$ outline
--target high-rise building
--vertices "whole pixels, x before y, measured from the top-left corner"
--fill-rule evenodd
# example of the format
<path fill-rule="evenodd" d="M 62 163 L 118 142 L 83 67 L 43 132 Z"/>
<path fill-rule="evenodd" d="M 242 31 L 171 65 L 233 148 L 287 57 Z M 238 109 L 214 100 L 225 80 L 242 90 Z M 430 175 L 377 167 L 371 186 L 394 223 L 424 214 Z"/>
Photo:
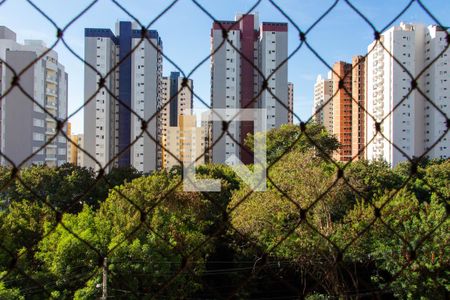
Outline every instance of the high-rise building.
<path fill-rule="evenodd" d="M 293 117 L 294 113 L 293 109 L 294 109 L 293 105 L 294 99 L 294 86 L 292 82 L 289 82 L 288 85 L 288 109 L 289 107 L 288 116 L 288 122 L 289 124 L 293 124 Z"/>
<path fill-rule="evenodd" d="M 335 159 L 342 161 L 350 161 L 352 158 L 352 64 L 341 61 L 334 63 L 332 76 L 333 88 L 333 133 L 339 142 L 341 147 L 334 154 Z"/>
<path fill-rule="evenodd" d="M 56 52 L 48 49 L 42 41 L 34 40 L 25 40 L 24 44 L 17 43 L 15 33 L 6 27 L 0 25 L 0 92 L 3 96 L 1 100 L 0 131 L 0 146 L 2 154 L 1 161 L 2 165 L 20 164 L 24 161 L 24 165 L 39 164 L 46 164 L 50 166 L 58 166 L 67 162 L 67 148 L 66 139 L 62 133 L 58 133 L 58 127 L 65 132 L 66 124 L 61 122 L 67 118 L 68 77 L 63 65 L 58 62 L 58 56 Z M 16 79 L 14 73 L 19 73 L 31 64 L 29 68 Z M 40 150 L 39 150 L 46 142 L 50 143 Z M 15 85 L 16 81 L 22 89 Z"/>
<path fill-rule="evenodd" d="M 449 82 L 450 64 L 448 48 L 442 55 L 446 45 L 446 31 L 438 26 L 425 26 L 421 24 L 408 24 L 402 23 L 398 26 L 393 26 L 381 35 L 380 40 L 384 46 L 375 41 L 368 47 L 369 53 L 367 59 L 367 110 L 375 119 L 367 118 L 366 141 L 374 140 L 367 147 L 367 159 L 384 159 L 393 166 L 407 159 L 406 154 L 409 158 L 422 156 L 428 148 L 432 148 L 428 154 L 431 158 L 448 158 L 450 153 L 448 133 L 436 145 L 432 147 L 447 130 L 446 119 L 434 106 L 438 107 L 446 116 L 450 115 L 450 109 L 448 101 L 450 87 Z M 434 63 L 413 83 L 408 71 L 415 79 L 430 62 Z M 435 104 L 431 105 L 417 89 L 410 90 L 417 86 Z M 378 128 L 382 134 L 377 134 Z"/>
<path fill-rule="evenodd" d="M 287 53 L 287 23 L 274 23 L 264 22 L 259 26 L 258 15 L 248 14 L 250 15 L 237 15 L 234 21 L 215 21 L 211 31 L 211 97 L 213 109 L 267 108 L 267 129 L 278 127 L 282 124 L 288 123 L 288 108 Z M 243 145 L 247 134 L 253 131 L 253 122 L 245 121 L 243 122 L 231 122 L 227 129 L 231 136 L 225 135 L 218 141 L 223 132 L 223 124 L 219 122 L 213 122 L 212 131 L 212 140 L 215 144 L 212 151 L 212 161 L 218 163 L 224 163 L 229 156 L 236 155 L 245 163 L 253 163 L 253 157 L 238 144 Z M 227 31 L 225 43 L 223 29 Z"/>
<path fill-rule="evenodd" d="M 255 72 L 259 77 L 257 90 L 253 92 L 255 96 L 263 89 L 261 96 L 258 100 L 258 107 L 267 109 L 268 118 L 267 121 L 267 129 L 277 128 L 283 124 L 288 123 L 288 118 L 289 110 L 285 107 L 289 107 L 288 92 L 286 88 L 288 85 L 288 68 L 287 61 L 288 49 L 287 45 L 288 39 L 288 24 L 284 23 L 262 22 L 259 29 L 259 39 L 257 43 L 258 51 L 257 57 L 259 69 L 264 77 L 263 78 L 259 72 Z M 263 90 L 265 78 L 267 81 L 267 88 Z"/>
<path fill-rule="evenodd" d="M 67 140 L 67 162 L 76 165 L 77 163 L 77 149 L 75 145 L 73 144 L 77 144 L 77 136 L 72 134 L 71 126 L 71 122 L 67 122 L 67 130 L 66 134 L 68 139 Z M 69 142 L 72 141 L 73 143 Z"/>
<path fill-rule="evenodd" d="M 313 114 L 313 120 L 317 123 L 323 125 L 327 131 L 331 134 L 333 133 L 333 98 L 332 100 L 333 92 L 333 82 L 331 79 L 331 72 L 329 72 L 327 79 L 322 78 L 319 74 L 314 85 Z"/>
<path fill-rule="evenodd" d="M 365 74 L 366 72 L 365 56 L 354 56 L 352 59 L 352 108 L 352 146 L 351 155 L 354 160 L 363 159 L 365 158 L 365 102 L 366 80 Z"/>
<path fill-rule="evenodd" d="M 159 161 L 158 166 L 166 165 L 164 159 L 168 156 L 165 150 L 169 127 L 178 127 L 179 116 L 186 115 L 191 115 L 193 106 L 193 83 L 191 79 L 186 79 L 185 86 L 183 86 L 183 82 L 184 78 L 180 76 L 180 72 L 171 72 L 170 77 L 162 77 L 162 106 L 160 109 L 159 125 L 161 141 L 161 150 L 158 156 Z"/>
<path fill-rule="evenodd" d="M 450 116 L 450 53 L 449 49 L 442 53 L 448 45 L 448 34 L 446 30 L 438 26 L 428 26 L 426 30 L 425 39 L 425 64 L 429 63 L 439 56 L 441 57 L 430 66 L 421 77 L 425 82 L 424 91 L 429 99 L 434 103 L 439 110 L 434 107 L 430 102 L 425 102 L 425 151 L 429 151 L 428 156 L 432 158 L 450 158 L 450 136 L 448 132 L 445 134 L 448 127 L 447 121 Z M 440 142 L 433 146 L 441 138 Z"/>
<path fill-rule="evenodd" d="M 78 166 L 83 166 L 82 161 L 83 163 L 83 158 L 84 154 L 82 150 L 80 150 L 82 141 L 82 134 L 72 134 L 71 129 L 71 124 L 69 121 L 67 124 L 67 133 L 66 133 L 68 138 L 67 143 L 67 162 Z"/>
<path fill-rule="evenodd" d="M 196 115 L 183 114 L 185 115 L 179 115 L 179 121 L 177 122 L 177 126 L 170 126 L 167 128 L 166 143 L 165 147 L 168 150 L 164 152 L 163 163 L 164 168 L 169 169 L 176 165 L 180 165 L 181 161 L 185 167 L 192 163 L 195 167 L 205 163 L 205 156 L 203 156 L 205 144 L 205 135 L 204 128 L 200 126 L 198 127 L 196 123 Z"/>
<path fill-rule="evenodd" d="M 96 69 L 94 71 L 89 65 L 85 67 L 84 147 L 107 170 L 114 166 L 134 166 L 138 171 L 147 172 L 156 169 L 158 147 L 153 139 L 158 140 L 157 119 L 156 114 L 161 102 L 162 54 L 162 43 L 157 31 L 149 30 L 145 32 L 146 39 L 142 39 L 141 29 L 134 29 L 132 22 L 118 22 L 116 26 L 116 35 L 109 29 L 89 28 L 85 29 L 85 61 Z M 89 157 L 85 155 L 85 162 L 86 166 L 98 169 L 98 165 Z M 100 75 L 107 76 L 102 86 L 99 85 Z M 143 127 L 148 131 L 143 133 Z"/>
<path fill-rule="evenodd" d="M 84 136 L 83 134 L 79 134 L 74 136 L 77 142 L 77 146 L 79 146 L 74 148 L 78 149 L 76 151 L 77 158 L 76 156 L 76 165 L 83 167 L 87 167 L 86 166 L 84 162 L 85 155 L 83 151 L 80 149 L 84 149 Z"/>
<path fill-rule="evenodd" d="M 74 165 L 78 165 L 78 147 L 77 149 L 78 141 L 78 135 L 72 135 L 71 138 L 71 142 L 72 140 L 73 144 L 68 142 L 68 162 L 69 162 Z M 70 153 L 70 157 L 69 155 Z"/>

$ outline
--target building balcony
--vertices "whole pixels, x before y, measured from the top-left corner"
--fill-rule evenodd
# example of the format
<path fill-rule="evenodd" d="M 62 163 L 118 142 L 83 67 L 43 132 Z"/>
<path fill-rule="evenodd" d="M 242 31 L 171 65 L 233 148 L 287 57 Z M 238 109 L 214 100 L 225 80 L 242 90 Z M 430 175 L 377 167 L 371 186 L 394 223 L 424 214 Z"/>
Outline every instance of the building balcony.
<path fill-rule="evenodd" d="M 46 94 L 48 95 L 57 96 L 57 92 L 56 89 L 47 88 L 46 90 Z"/>
<path fill-rule="evenodd" d="M 49 60 L 47 60 L 46 64 L 46 68 L 50 70 L 57 71 L 57 65 L 56 63 Z"/>
<path fill-rule="evenodd" d="M 53 135 L 57 132 L 56 129 L 52 128 L 46 128 L 45 134 L 48 135 Z"/>
<path fill-rule="evenodd" d="M 58 147 L 56 146 L 58 145 L 54 144 L 54 140 L 53 142 L 47 145 L 46 144 L 46 148 L 52 149 L 56 149 Z"/>
<path fill-rule="evenodd" d="M 50 83 L 56 84 L 57 82 L 57 76 L 55 75 L 50 75 L 46 76 L 46 81 Z"/>
<path fill-rule="evenodd" d="M 57 107 L 56 102 L 51 101 L 47 101 L 45 107 L 51 109 L 55 109 L 56 111 Z"/>

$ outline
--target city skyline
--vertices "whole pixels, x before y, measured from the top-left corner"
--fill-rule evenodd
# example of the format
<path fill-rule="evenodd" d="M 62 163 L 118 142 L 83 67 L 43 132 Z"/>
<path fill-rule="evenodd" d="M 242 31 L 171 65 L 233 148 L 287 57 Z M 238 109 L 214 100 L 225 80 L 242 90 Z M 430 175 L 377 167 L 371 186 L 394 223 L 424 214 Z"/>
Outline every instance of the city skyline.
<path fill-rule="evenodd" d="M 209 31 L 213 21 L 190 1 L 178 1 L 169 12 L 156 22 L 151 28 L 159 31 L 164 41 L 164 53 L 176 62 L 185 73 L 189 73 L 199 61 L 209 55 Z M 365 54 L 367 45 L 374 39 L 372 30 L 346 3 L 341 3 L 307 35 L 308 42 L 330 65 L 335 61 L 342 60 L 349 61 L 353 54 Z M 317 74 L 326 74 L 328 68 L 312 55 L 311 51 L 303 48 L 288 61 L 290 65 L 288 79 L 295 84 L 294 111 L 303 121 L 310 117 L 313 97 L 313 86 Z M 55 40 L 55 30 L 50 23 L 37 13 L 31 5 L 23 1 L 9 1 L 0 6 L 4 16 L 3 24 L 17 32 L 19 42 L 25 39 L 42 39 L 50 46 Z M 83 35 L 85 27 L 102 27 L 113 28 L 116 20 L 130 20 L 130 18 L 114 4 L 100 1 L 70 27 L 64 35 L 67 42 L 83 58 Z M 82 90 L 83 82 L 83 65 L 60 42 L 55 49 L 58 53 L 69 74 L 69 114 L 83 104 Z M 305 31 L 334 1 L 329 1 L 320 6 L 310 1 L 300 3 L 290 1 L 279 5 Z M 382 1 L 376 4 L 367 2 L 359 3 L 357 7 L 372 20 L 377 20 L 375 26 L 380 30 L 409 2 L 405 1 L 393 3 Z M 87 0 L 76 3 L 65 3 L 63 11 L 58 5 L 43 3 L 41 8 L 61 27 L 79 11 L 87 5 Z M 236 3 L 236 6 L 216 2 L 212 3 L 201 3 L 217 19 L 230 19 L 237 12 L 246 11 L 251 4 Z M 191 77 L 196 82 L 195 91 L 206 103 L 210 103 L 209 63 L 205 62 Z M 139 9 L 143 2 L 135 2 L 126 5 L 130 12 L 145 23 L 157 15 L 163 8 L 161 3 L 154 3 L 151 10 Z M 288 22 L 288 20 L 267 1 L 262 1 L 254 11 L 259 13 L 260 19 L 265 21 Z M 401 21 L 431 24 L 436 23 L 420 9 L 419 4 L 415 3 L 396 23 Z M 450 4 L 437 1 L 427 1 L 425 4 L 445 26 L 449 24 L 449 17 L 444 13 Z M 289 22 L 289 54 L 300 44 L 294 25 Z M 80 112 L 71 119 L 74 134 L 82 132 L 82 113 Z M 177 70 L 164 59 L 163 75 Z M 186 48 L 177 46 L 188 40 L 192 49 L 187 56 L 183 53 Z M 328 47 L 338 40 L 341 40 L 338 47 Z M 194 99 L 194 106 L 200 107 L 198 99 Z M 20 12 L 21 18 L 13 18 Z M 178 27 L 181 22 L 184 27 Z M 294 116 L 294 123 L 298 121 Z"/>

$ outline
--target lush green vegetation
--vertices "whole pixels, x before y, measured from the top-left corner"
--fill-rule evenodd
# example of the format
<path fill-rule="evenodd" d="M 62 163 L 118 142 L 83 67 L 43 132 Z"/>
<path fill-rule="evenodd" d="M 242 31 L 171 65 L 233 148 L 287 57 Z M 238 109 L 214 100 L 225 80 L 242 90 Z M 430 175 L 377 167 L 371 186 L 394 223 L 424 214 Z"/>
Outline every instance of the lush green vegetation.
<path fill-rule="evenodd" d="M 298 126 L 286 126 L 268 133 L 268 160 L 274 164 L 269 170 L 268 191 L 254 193 L 226 166 L 208 165 L 198 168 L 197 177 L 221 179 L 222 193 L 183 192 L 179 169 L 144 176 L 131 169 L 116 169 L 105 177 L 97 178 L 93 170 L 67 165 L 57 168 L 35 166 L 19 171 L 20 180 L 14 180 L 11 169 L 0 169 L 1 200 L 0 221 L 0 299 L 97 299 L 101 296 L 102 266 L 103 258 L 108 257 L 108 292 L 110 296 L 126 299 L 172 299 L 197 298 L 214 299 L 233 295 L 237 298 L 253 298 L 289 296 L 312 299 L 326 299 L 330 297 L 355 297 L 359 294 L 379 298 L 395 297 L 401 299 L 445 299 L 450 291 L 449 231 L 450 161 L 424 161 L 417 165 L 402 164 L 393 169 L 383 162 L 357 161 L 345 167 L 343 174 L 325 157 L 339 146 L 320 126 L 314 125 L 301 130 Z M 288 149 L 288 154 L 276 159 Z M 309 138 L 317 142 L 312 146 Z"/>

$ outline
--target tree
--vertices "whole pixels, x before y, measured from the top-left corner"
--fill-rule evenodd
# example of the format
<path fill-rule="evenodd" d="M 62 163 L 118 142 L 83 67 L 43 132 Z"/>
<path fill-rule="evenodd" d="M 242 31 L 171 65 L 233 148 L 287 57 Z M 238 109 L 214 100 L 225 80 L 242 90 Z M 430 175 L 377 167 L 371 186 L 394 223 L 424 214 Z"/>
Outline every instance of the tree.
<path fill-rule="evenodd" d="M 47 207 L 42 207 L 37 203 L 23 200 L 12 202 L 5 211 L 0 212 L 0 235 L 2 238 L 0 242 L 0 274 L 3 271 L 9 271 L 8 276 L 8 281 L 14 282 L 14 286 L 18 287 L 23 291 L 33 291 L 34 297 L 26 292 L 21 293 L 29 299 L 39 299 L 43 297 L 41 287 L 29 279 L 30 276 L 38 280 L 47 281 L 47 274 L 41 272 L 41 265 L 33 258 L 37 250 L 37 245 L 42 237 L 44 230 L 44 222 L 51 226 L 55 226 L 54 213 Z"/>
<path fill-rule="evenodd" d="M 135 168 L 131 166 L 129 167 L 117 167 L 113 168 L 110 172 L 104 175 L 97 183 L 93 192 L 93 197 L 97 199 L 99 203 L 104 201 L 108 196 L 109 191 L 114 188 L 131 181 L 136 178 L 143 176 L 143 174 L 135 169 Z"/>
<path fill-rule="evenodd" d="M 302 152 L 293 152 L 286 154 L 268 173 L 272 183 L 266 192 L 254 192 L 243 201 L 242 200 L 249 192 L 248 187 L 244 187 L 235 193 L 229 206 L 233 210 L 231 224 L 245 235 L 244 241 L 249 239 L 262 247 L 264 252 L 270 251 L 270 256 L 275 260 L 288 260 L 294 262 L 296 267 L 306 273 L 315 274 L 316 281 L 310 277 L 310 281 L 302 283 L 309 286 L 319 285 L 330 294 L 338 294 L 344 290 L 343 281 L 337 268 L 333 269 L 337 253 L 332 244 L 322 236 L 331 237 L 337 228 L 333 215 L 335 210 L 340 206 L 345 199 L 343 192 L 342 181 L 337 180 L 330 168 L 324 168 L 321 159 L 315 155 L 313 150 Z M 245 244 L 237 247 L 243 251 L 247 250 Z M 250 247 L 250 254 L 255 250 Z"/>
<path fill-rule="evenodd" d="M 44 166 L 33 166 L 21 170 L 20 175 L 21 181 L 16 183 L 16 188 L 11 197 L 12 199 L 17 200 L 27 199 L 31 201 L 35 201 L 44 205 L 49 205 L 60 211 L 69 212 L 77 212 L 81 210 L 84 203 L 91 205 L 95 205 L 98 199 L 94 199 L 92 193 L 89 189 L 94 183 L 95 178 L 93 170 L 69 164 L 65 164 L 56 168 Z"/>
<path fill-rule="evenodd" d="M 433 161 L 427 166 L 425 170 L 424 181 L 430 191 L 435 193 L 437 198 L 441 201 L 445 203 L 445 199 L 450 199 L 450 181 L 448 180 L 450 177 L 450 160 L 446 160 L 442 161 Z"/>
<path fill-rule="evenodd" d="M 21 296 L 20 290 L 17 288 L 7 288 L 3 282 L 1 280 L 0 282 L 0 299 L 7 300 L 24 300 L 25 298 L 22 294 Z M 3 275 L 4 274 L 0 273 L 0 277 L 3 277 Z"/>
<path fill-rule="evenodd" d="M 359 193 L 352 192 L 353 196 L 358 198 L 362 197 L 370 201 L 374 197 L 382 195 L 387 191 L 394 190 L 400 188 L 405 179 L 405 178 L 390 168 L 389 164 L 387 162 L 379 160 L 371 161 L 363 160 L 359 160 L 351 163 L 345 170 L 345 176 L 348 180 L 351 186 L 356 189 Z"/>
<path fill-rule="evenodd" d="M 96 212 L 86 205 L 78 215 L 65 214 L 60 225 L 54 230 L 46 233 L 44 239 L 40 242 L 37 257 L 57 280 L 56 290 L 63 296 L 69 297 L 73 296 L 91 298 L 95 298 L 98 293 L 95 288 L 95 284 L 100 282 L 99 259 L 104 256 L 108 257 L 110 273 L 108 285 L 111 295 L 137 300 L 143 294 L 157 294 L 164 283 L 179 271 L 186 268 L 191 271 L 180 273 L 175 279 L 171 289 L 164 290 L 164 296 L 175 299 L 186 296 L 187 291 L 194 292 L 201 287 L 196 278 L 204 268 L 204 261 L 209 249 L 208 244 L 202 244 L 206 237 L 203 232 L 212 221 L 208 219 L 211 209 L 209 201 L 203 199 L 199 193 L 184 193 L 177 185 L 177 180 L 170 180 L 165 173 L 156 173 L 146 177 L 141 177 L 113 190 L 106 201 L 100 205 L 100 209 Z M 120 292 L 127 291 L 127 295 Z"/>
<path fill-rule="evenodd" d="M 381 207 L 386 204 L 380 212 L 382 221 L 378 220 L 372 224 L 372 221 L 376 219 L 374 207 L 363 201 L 348 214 L 346 221 L 339 235 L 341 239 L 348 240 L 360 232 L 371 223 L 370 230 L 356 240 L 347 251 L 347 255 L 353 260 L 372 261 L 379 271 L 372 273 L 372 280 L 382 289 L 388 287 L 396 297 L 403 299 L 417 299 L 425 297 L 432 299 L 444 299 L 450 290 L 449 274 L 450 264 L 450 251 L 448 245 L 450 238 L 450 222 L 447 217 L 445 206 L 436 199 L 433 194 L 430 203 L 420 202 L 411 191 L 404 189 L 398 193 L 381 195 L 373 204 L 377 207 Z"/>
<path fill-rule="evenodd" d="M 314 123 L 306 124 L 306 129 L 303 134 L 299 125 L 288 124 L 284 124 L 277 128 L 269 130 L 266 134 L 266 141 L 267 161 L 269 165 L 276 161 L 281 156 L 292 147 L 293 150 L 304 152 L 311 149 L 315 149 L 317 154 L 324 159 L 328 159 L 332 152 L 339 148 L 339 144 L 336 138 L 330 135 L 323 126 Z M 254 135 L 248 134 L 245 140 L 245 144 L 252 152 L 254 148 Z M 265 134 L 263 133 L 255 133 L 258 135 Z"/>

